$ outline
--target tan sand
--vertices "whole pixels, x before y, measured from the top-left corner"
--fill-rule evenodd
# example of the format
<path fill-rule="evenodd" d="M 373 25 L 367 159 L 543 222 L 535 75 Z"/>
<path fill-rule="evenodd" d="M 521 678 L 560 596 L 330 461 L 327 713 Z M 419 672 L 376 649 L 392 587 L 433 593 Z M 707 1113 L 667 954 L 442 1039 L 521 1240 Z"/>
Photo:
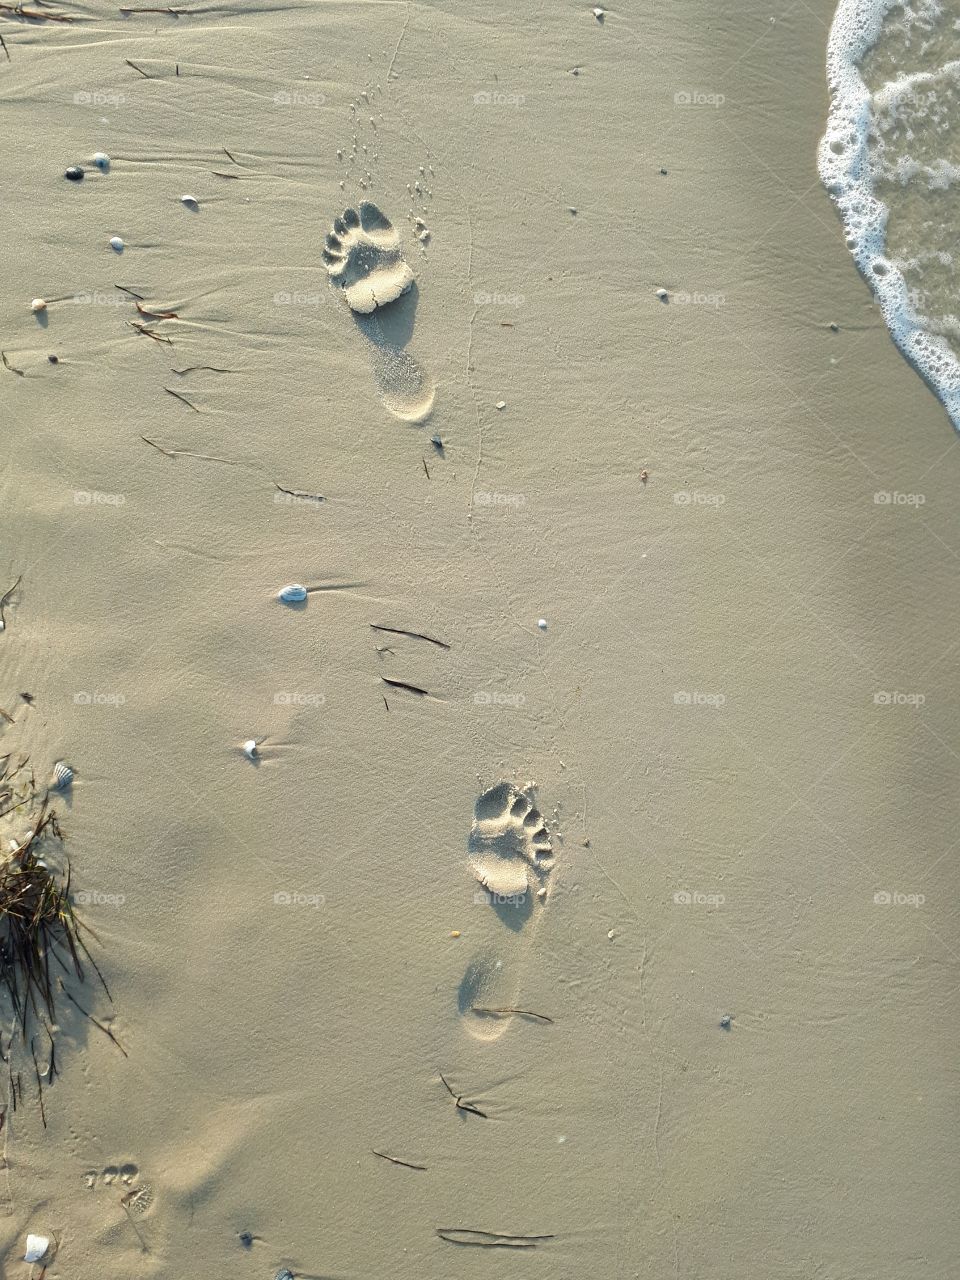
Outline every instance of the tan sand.
<path fill-rule="evenodd" d="M 697 0 L 685 6 L 623 6 L 597 22 L 588 6 L 335 4 L 121 15 L 108 5 L 64 6 L 76 24 L 3 22 L 7 255 L 2 313 L 3 370 L 2 589 L 23 574 L 0 641 L 2 748 L 77 770 L 63 825 L 114 1006 L 89 985 L 82 996 L 129 1052 L 66 1011 L 44 1132 L 29 1079 L 5 1126 L 4 1274 L 18 1274 L 27 1230 L 56 1233 L 62 1246 L 48 1277 L 252 1276 L 531 1277 L 948 1277 L 960 1242 L 950 1207 L 958 1153 L 954 1092 L 958 969 L 954 849 L 960 743 L 955 692 L 958 447 L 942 409 L 897 354 L 851 263 L 815 169 L 829 3 L 718 6 Z M 470 864 L 471 825 L 483 787 L 533 781 L 557 861 L 524 924 L 486 902 Z M 320 259 L 331 220 L 360 199 L 372 199 L 395 224 L 416 283 L 373 335 L 354 320 Z M 416 427 L 385 408 L 400 368 L 436 391 L 432 416 Z M 509 1253 L 441 1239 L 444 1228 L 555 1237 Z M 273 598 L 288 581 L 326 588 L 292 609 Z M 179 319 L 143 320 L 120 284 Z M 524 1008 L 554 1020 L 472 1013 L 473 1006 Z M 451 646 L 370 630 L 372 622 L 424 633 Z M 924 495 L 924 505 L 874 501 L 876 492 Z"/>

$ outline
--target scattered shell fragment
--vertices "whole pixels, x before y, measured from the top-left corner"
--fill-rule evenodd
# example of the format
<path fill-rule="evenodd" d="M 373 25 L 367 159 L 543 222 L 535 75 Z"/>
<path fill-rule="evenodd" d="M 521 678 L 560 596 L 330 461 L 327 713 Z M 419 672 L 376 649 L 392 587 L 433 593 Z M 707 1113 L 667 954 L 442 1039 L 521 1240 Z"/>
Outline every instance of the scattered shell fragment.
<path fill-rule="evenodd" d="M 110 246 L 118 253 L 122 253 L 125 246 L 122 238 L 118 236 L 115 236 L 110 238 Z"/>
<path fill-rule="evenodd" d="M 84 176 L 84 169 L 80 166 L 72 166 L 67 168 L 64 174 L 66 179 L 76 182 L 82 180 Z"/>
<path fill-rule="evenodd" d="M 449 933 L 450 938 L 455 939 L 461 936 L 461 930 L 454 930 Z"/>
<path fill-rule="evenodd" d="M 251 760 L 255 759 L 258 755 L 258 744 L 256 740 L 252 739 L 246 741 L 243 745 L 242 750 L 246 757 Z"/>
<path fill-rule="evenodd" d="M 598 22 L 602 23 L 604 18 L 606 15 L 606 11 L 601 7 L 594 7 L 592 10 L 593 14 Z"/>
<path fill-rule="evenodd" d="M 732 1022 L 732 1015 L 726 1014 L 720 1018 L 720 1027 L 725 1030 L 729 1030 Z"/>
<path fill-rule="evenodd" d="M 506 402 L 501 400 L 497 402 L 495 406 L 497 410 L 503 410 L 506 406 Z"/>
<path fill-rule="evenodd" d="M 547 630 L 548 624 L 546 619 L 540 618 L 537 623 L 538 628 L 543 631 Z"/>
<path fill-rule="evenodd" d="M 669 297 L 668 291 L 663 288 L 658 288 L 656 291 L 656 295 L 659 300 L 663 302 L 667 301 Z"/>
<path fill-rule="evenodd" d="M 31 303 L 31 310 L 35 313 L 41 313 L 47 311 L 47 303 L 45 299 L 37 297 L 33 299 Z"/>
<path fill-rule="evenodd" d="M 53 773 L 53 784 L 56 789 L 63 790 L 67 789 L 72 785 L 74 778 L 74 773 L 71 767 L 65 761 L 57 761 L 54 766 Z"/>
<path fill-rule="evenodd" d="M 92 158 L 95 165 L 101 172 L 107 172 L 110 167 L 110 158 L 105 152 L 96 152 Z"/>
<path fill-rule="evenodd" d="M 277 598 L 282 602 L 287 603 L 297 603 L 306 600 L 308 592 L 304 585 L 297 583 L 292 583 L 284 586 L 279 590 Z"/>
<path fill-rule="evenodd" d="M 50 1243 L 49 1239 L 39 1235 L 27 1234 L 26 1249 L 24 1257 L 24 1262 L 33 1263 L 40 1261 L 48 1251 Z"/>
<path fill-rule="evenodd" d="M 295 1280 L 293 1273 L 284 1267 L 275 1275 L 275 1280 Z"/>
<path fill-rule="evenodd" d="M 200 206 L 199 202 L 195 196 L 188 194 L 183 194 L 180 198 L 181 203 L 187 208 L 193 211 L 198 211 Z"/>

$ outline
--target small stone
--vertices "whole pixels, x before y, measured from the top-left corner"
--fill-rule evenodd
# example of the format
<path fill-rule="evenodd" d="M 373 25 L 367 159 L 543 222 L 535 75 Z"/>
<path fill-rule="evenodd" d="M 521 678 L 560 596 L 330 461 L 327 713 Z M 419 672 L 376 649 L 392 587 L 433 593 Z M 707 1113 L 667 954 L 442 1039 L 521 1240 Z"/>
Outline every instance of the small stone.
<path fill-rule="evenodd" d="M 59 357 L 55 354 L 49 354 L 47 358 L 48 362 L 55 365 L 59 363 Z"/>
<path fill-rule="evenodd" d="M 65 178 L 74 182 L 81 181 L 84 177 L 84 171 L 82 167 L 78 166 L 71 166 L 64 173 Z"/>
<path fill-rule="evenodd" d="M 239 1239 L 244 1248 L 251 1248 L 254 1240 L 253 1235 L 248 1231 L 244 1231 L 239 1234 Z"/>
<path fill-rule="evenodd" d="M 598 22 L 602 24 L 606 15 L 606 11 L 600 7 L 594 7 L 592 11 Z"/>
<path fill-rule="evenodd" d="M 454 930 L 449 933 L 450 938 L 455 939 L 461 937 L 461 931 L 457 930 Z"/>
<path fill-rule="evenodd" d="M 667 302 L 669 298 L 668 290 L 659 287 L 656 291 L 656 297 L 662 302 Z"/>
<path fill-rule="evenodd" d="M 45 299 L 41 298 L 34 298 L 31 303 L 31 311 L 35 313 L 44 313 L 47 309 L 47 303 Z"/>
<path fill-rule="evenodd" d="M 442 454 L 444 450 L 444 444 L 440 435 L 437 433 L 432 436 L 430 442 L 438 452 Z"/>
<path fill-rule="evenodd" d="M 189 194 L 183 194 L 180 198 L 181 203 L 187 208 L 193 211 L 198 211 L 200 206 L 197 198 Z"/>
<path fill-rule="evenodd" d="M 124 242 L 119 236 L 115 236 L 110 239 L 110 245 L 112 249 L 118 253 L 122 253 L 125 247 Z"/>
<path fill-rule="evenodd" d="M 830 330 L 835 333 L 839 331 L 839 325 L 835 322 L 831 322 L 829 326 Z"/>
<path fill-rule="evenodd" d="M 496 403 L 496 409 L 502 411 L 506 406 L 506 402 L 501 400 Z"/>
<path fill-rule="evenodd" d="M 732 1020 L 732 1015 L 726 1014 L 720 1018 L 720 1027 L 725 1030 L 729 1030 L 731 1028 Z"/>
<path fill-rule="evenodd" d="M 95 165 L 101 172 L 105 172 L 109 171 L 110 165 L 110 158 L 105 152 L 96 152 L 92 158 Z"/>
<path fill-rule="evenodd" d="M 662 167 L 661 167 L 659 171 L 662 176 L 667 176 L 668 172 L 666 168 Z"/>
<path fill-rule="evenodd" d="M 541 886 L 537 891 L 537 895 L 538 899 L 542 901 L 546 899 L 547 895 L 547 890 L 545 886 Z"/>
<path fill-rule="evenodd" d="M 609 940 L 613 940 L 616 936 L 615 931 L 612 929 L 608 931 L 607 936 Z"/>
<path fill-rule="evenodd" d="M 542 631 L 546 631 L 548 627 L 547 619 L 540 618 L 537 623 L 538 628 Z"/>

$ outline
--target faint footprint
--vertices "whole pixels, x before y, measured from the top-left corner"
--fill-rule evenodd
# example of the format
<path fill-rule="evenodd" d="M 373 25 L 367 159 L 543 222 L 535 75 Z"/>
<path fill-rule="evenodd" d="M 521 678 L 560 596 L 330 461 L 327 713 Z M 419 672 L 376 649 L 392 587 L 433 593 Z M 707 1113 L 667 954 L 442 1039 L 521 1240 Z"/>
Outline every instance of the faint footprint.
<path fill-rule="evenodd" d="M 534 801 L 532 784 L 522 788 L 503 781 L 485 790 L 478 798 L 468 843 L 469 860 L 474 876 L 485 887 L 474 895 L 475 905 L 490 905 L 502 924 L 518 934 L 535 913 L 539 914 L 546 896 L 549 873 L 554 864 L 553 843 L 542 816 Z M 521 1008 L 522 961 L 533 941 L 528 931 L 523 943 L 514 942 L 505 960 L 492 946 L 473 958 L 457 990 L 458 1009 L 475 1039 L 497 1040 L 514 1018 L 526 1018 L 549 1023 L 549 1016 Z"/>
<path fill-rule="evenodd" d="M 332 283 L 340 287 L 356 323 L 372 345 L 374 374 L 385 405 L 395 416 L 418 423 L 428 416 L 434 404 L 435 387 L 406 349 L 412 335 L 418 293 L 412 271 L 403 258 L 400 235 L 376 204 L 361 200 L 358 211 L 350 208 L 335 220 L 326 238 L 322 256 Z"/>
<path fill-rule="evenodd" d="M 109 1165 L 101 1170 L 90 1170 L 84 1174 L 84 1182 L 88 1189 L 95 1189 L 100 1186 L 110 1187 L 119 1184 L 130 1188 L 136 1181 L 139 1176 L 139 1169 L 135 1164 L 127 1163 L 120 1165 Z"/>

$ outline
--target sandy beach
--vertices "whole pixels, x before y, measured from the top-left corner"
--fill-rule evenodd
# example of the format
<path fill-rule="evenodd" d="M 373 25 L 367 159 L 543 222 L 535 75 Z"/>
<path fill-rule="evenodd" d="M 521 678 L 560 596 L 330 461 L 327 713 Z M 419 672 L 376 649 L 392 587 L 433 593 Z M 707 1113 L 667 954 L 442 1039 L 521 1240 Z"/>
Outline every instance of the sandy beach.
<path fill-rule="evenodd" d="M 57 1009 L 55 1080 L 22 1044 L 4 1085 L 1 1274 L 41 1276 L 22 1261 L 28 1231 L 57 1242 L 46 1277 L 316 1277 L 780 1280 L 954 1276 L 959 952 L 955 861 L 960 733 L 957 674 L 960 449 L 947 412 L 893 344 L 817 173 L 831 1 L 614 7 L 284 2 L 128 12 L 103 4 L 41 5 L 42 20 L 0 12 L 6 279 L 0 306 L 2 427 L 0 594 L 17 581 L 0 638 L 0 757 L 26 758 L 43 786 L 63 760 L 75 779 L 55 795 L 78 910 L 111 996 L 88 978 Z M 21 837 L 27 809 L 0 818 L 2 843 Z M 307 585 L 303 603 L 278 602 L 281 587 Z"/>

